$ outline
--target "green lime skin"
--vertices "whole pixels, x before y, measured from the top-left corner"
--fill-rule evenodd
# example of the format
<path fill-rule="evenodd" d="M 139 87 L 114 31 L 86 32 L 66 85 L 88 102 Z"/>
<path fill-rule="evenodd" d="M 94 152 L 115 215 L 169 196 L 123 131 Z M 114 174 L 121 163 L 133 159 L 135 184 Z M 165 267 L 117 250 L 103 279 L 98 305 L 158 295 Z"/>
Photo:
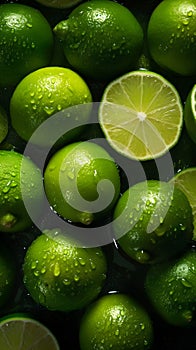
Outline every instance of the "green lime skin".
<path fill-rule="evenodd" d="M 184 76 L 191 76 L 196 74 L 196 48 L 195 33 L 196 9 L 195 0 L 174 0 L 170 1 L 161 1 L 152 13 L 148 23 L 147 36 L 149 50 L 152 57 L 157 64 L 168 71 Z"/>
<path fill-rule="evenodd" d="M 35 0 L 39 3 L 48 7 L 63 9 L 64 8 L 70 8 L 74 6 L 83 0 Z"/>
<path fill-rule="evenodd" d="M 99 220 L 103 220 L 110 213 L 116 202 L 120 193 L 120 177 L 118 169 L 113 159 L 105 149 L 99 145 L 92 142 L 87 141 L 85 142 L 78 142 L 72 143 L 62 148 L 54 154 L 47 164 L 44 174 L 44 182 L 46 194 L 49 202 L 55 211 L 65 219 L 69 220 L 74 223 L 80 223 L 84 225 L 89 225 Z"/>
<path fill-rule="evenodd" d="M 11 97 L 10 104 L 10 108 L 11 122 L 13 127 L 19 136 L 27 142 L 41 124 L 53 115 L 70 107 L 83 104 L 87 104 L 87 108 L 80 110 L 77 115 L 73 112 L 65 113 L 65 119 L 66 117 L 68 126 L 71 119 L 79 118 L 85 124 L 89 118 L 90 110 L 88 103 L 92 103 L 92 98 L 91 93 L 85 81 L 76 73 L 72 69 L 56 66 L 54 67 L 46 67 L 36 70 L 24 77 L 16 87 Z M 43 146 L 48 144 L 50 141 L 50 132 L 54 132 L 52 125 L 46 132 L 41 134 L 41 141 L 39 136 L 33 138 L 33 142 Z M 63 142 L 70 142 L 70 138 L 76 137 L 77 131 L 73 128 L 64 135 Z"/>
<path fill-rule="evenodd" d="M 31 296 L 35 302 L 42 305 L 50 310 L 67 311 L 77 310 L 86 306 L 99 295 L 106 279 L 107 268 L 107 264 L 105 256 L 101 248 L 83 248 L 79 247 L 65 235 L 57 231 L 46 231 L 35 239 L 28 249 L 25 257 L 23 266 L 24 276 L 24 283 Z"/>
<path fill-rule="evenodd" d="M 8 117 L 6 112 L 2 106 L 0 106 L 0 143 L 5 139 L 8 133 Z"/>
<path fill-rule="evenodd" d="M 134 67 L 141 52 L 143 44 L 143 31 L 140 24 L 131 12 L 125 7 L 116 2 L 105 0 L 94 0 L 89 2 L 85 2 L 74 9 L 69 16 L 69 18 L 58 23 L 54 29 L 54 33 L 61 39 L 65 55 L 69 63 L 78 71 L 85 76 L 97 80 L 109 80 L 122 74 Z"/>
<path fill-rule="evenodd" d="M 27 229 L 32 226 L 32 221 L 31 217 L 38 218 L 40 214 L 42 206 L 43 196 L 42 176 L 38 167 L 28 158 L 17 152 L 13 151 L 0 150 L 0 232 L 19 232 Z M 28 209 L 33 212 L 28 213 Z"/>
<path fill-rule="evenodd" d="M 115 237 L 120 248 L 132 259 L 140 263 L 155 263 L 169 259 L 186 249 L 192 238 L 193 234 L 193 216 L 191 207 L 185 194 L 170 183 L 156 180 L 150 180 L 135 184 L 123 193 L 116 205 L 114 212 L 113 228 Z"/>
<path fill-rule="evenodd" d="M 11 297 L 12 296 L 16 286 L 16 276 L 17 276 L 15 264 L 14 260 L 11 254 L 11 251 L 7 249 L 4 245 L 1 245 L 0 252 L 0 306 L 1 308 L 5 306 L 9 301 Z"/>
<path fill-rule="evenodd" d="M 95 349 L 99 350 L 103 349 L 124 350 L 132 350 L 130 349 L 139 350 L 150 349 L 153 342 L 153 329 L 151 319 L 146 311 L 138 302 L 128 295 L 124 294 L 109 294 L 104 296 L 103 296 L 89 306 L 86 311 L 81 321 L 79 336 L 81 350 L 91 350 Z"/>
<path fill-rule="evenodd" d="M 191 250 L 190 250 L 176 259 L 169 262 L 166 262 L 154 265 L 149 268 L 146 278 L 145 285 L 146 292 L 151 303 L 156 311 L 165 321 L 171 325 L 185 327 L 191 327 L 196 325 L 195 317 L 196 303 L 196 252 Z"/>
<path fill-rule="evenodd" d="M 0 45 L 0 86 L 5 87 L 14 86 L 27 74 L 36 69 L 46 66 L 50 63 L 53 47 L 53 35 L 51 27 L 46 19 L 39 10 L 32 7 L 20 4 L 10 4 L 4 4 L 0 6 L 0 32 L 1 36 Z"/>

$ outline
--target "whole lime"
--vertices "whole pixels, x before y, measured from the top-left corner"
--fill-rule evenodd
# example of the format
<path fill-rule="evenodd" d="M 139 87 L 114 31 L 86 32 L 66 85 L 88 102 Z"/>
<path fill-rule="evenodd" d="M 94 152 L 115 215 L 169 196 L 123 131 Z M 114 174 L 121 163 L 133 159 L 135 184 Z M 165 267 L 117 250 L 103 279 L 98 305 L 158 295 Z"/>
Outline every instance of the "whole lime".
<path fill-rule="evenodd" d="M 148 26 L 147 35 L 148 44 L 150 53 L 155 62 L 162 67 L 170 71 L 182 75 L 187 76 L 196 75 L 196 46 L 195 35 L 196 25 L 195 27 L 196 19 L 196 7 L 195 0 L 173 0 L 171 1 L 162 1 L 154 10 L 151 15 Z"/>
<path fill-rule="evenodd" d="M 14 4 L 10 3 L 8 4 L 4 4 L 0 6 L 0 31 L 1 35 L 0 46 L 0 86 L 5 87 L 10 86 L 14 86 L 26 75 L 34 70 L 48 65 L 51 58 L 53 47 L 53 34 L 49 23 L 40 11 L 32 7 L 21 4 Z"/>
<path fill-rule="evenodd" d="M 28 142 L 29 139 L 40 125 L 51 116 L 58 112 L 62 111 L 67 108 L 73 106 L 92 102 L 91 93 L 86 83 L 78 74 L 71 70 L 63 67 L 44 67 L 33 72 L 26 76 L 16 87 L 11 98 L 10 105 L 10 111 L 12 126 L 20 137 Z M 79 112 L 74 118 L 82 118 L 87 121 L 89 117 L 89 110 L 85 110 L 86 113 Z M 41 135 L 43 144 L 48 142 L 48 133 L 46 130 L 45 133 Z M 70 118 L 70 114 L 66 114 L 67 124 Z M 33 142 L 40 143 L 40 140 L 33 139 L 35 140 Z"/>
<path fill-rule="evenodd" d="M 132 349 L 139 350 L 150 349 L 153 342 L 153 331 L 151 319 L 145 309 L 134 299 L 130 296 L 125 294 L 109 294 L 99 298 L 99 299 L 91 304 L 87 309 L 81 321 L 79 337 L 80 337 L 80 342 L 81 350 L 105 349 L 122 350 L 128 350 Z"/>
<path fill-rule="evenodd" d="M 76 7 L 71 13 L 68 18 L 58 23 L 54 29 L 54 33 L 61 39 L 65 54 L 68 61 L 75 69 L 85 76 L 98 80 L 108 80 L 118 76 L 123 73 L 133 68 L 137 61 L 141 52 L 143 41 L 143 32 L 141 26 L 129 9 L 116 2 L 107 0 L 93 0 L 87 1 Z"/>
<path fill-rule="evenodd" d="M 30 205 L 32 211 L 31 215 L 35 218 L 39 216 L 42 208 L 43 193 L 42 178 L 41 172 L 37 166 L 30 159 L 15 151 L 0 150 L 0 231 L 5 232 L 19 232 L 28 228 L 32 225 L 32 221 L 27 209 L 26 206 Z"/>
<path fill-rule="evenodd" d="M 136 183 L 123 193 L 116 205 L 114 212 L 113 229 L 118 244 L 127 255 L 138 262 L 143 263 L 153 263 L 169 259 L 179 253 L 186 249 L 192 238 L 193 234 L 193 216 L 191 207 L 185 194 L 171 183 L 155 180 L 150 180 Z"/>
<path fill-rule="evenodd" d="M 107 266 L 105 255 L 100 248 L 80 248 L 64 234 L 58 231 L 46 231 L 33 241 L 29 247 L 26 254 L 23 266 L 24 276 L 24 283 L 31 296 L 37 303 L 42 305 L 51 310 L 68 311 L 80 309 L 87 305 L 98 296 L 102 288 L 106 278 Z"/>
<path fill-rule="evenodd" d="M 196 270 L 196 252 L 189 249 L 186 253 L 176 259 L 169 262 L 165 262 L 161 264 L 157 264 L 151 267 L 150 268 L 147 273 L 145 284 L 146 291 L 150 301 L 157 313 L 167 322 L 172 325 L 185 327 L 190 326 L 195 326 L 196 290 L 196 280 L 195 276 Z"/>
<path fill-rule="evenodd" d="M 103 220 L 104 217 L 110 212 L 118 198 L 120 191 L 120 178 L 118 169 L 113 159 L 105 149 L 99 145 L 88 141 L 83 142 L 78 142 L 67 145 L 55 153 L 49 161 L 44 172 L 44 181 L 46 194 L 49 202 L 55 211 L 64 218 L 73 222 L 88 225 L 99 219 Z"/>

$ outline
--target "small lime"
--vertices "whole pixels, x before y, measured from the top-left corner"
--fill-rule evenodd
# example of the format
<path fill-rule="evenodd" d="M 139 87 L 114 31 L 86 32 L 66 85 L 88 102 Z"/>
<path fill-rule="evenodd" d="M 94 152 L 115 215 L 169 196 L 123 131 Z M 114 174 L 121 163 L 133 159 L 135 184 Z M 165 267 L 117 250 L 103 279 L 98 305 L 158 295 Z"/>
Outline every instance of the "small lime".
<path fill-rule="evenodd" d="M 149 271 L 147 273 L 145 285 L 147 294 L 151 303 L 159 315 L 167 322 L 172 325 L 185 327 L 188 326 L 195 326 L 196 291 L 196 251 L 188 251 L 177 259 L 150 267 Z"/>
<path fill-rule="evenodd" d="M 147 312 L 138 302 L 128 295 L 122 294 L 109 294 L 100 298 L 88 307 L 82 319 L 79 333 L 81 350 L 105 349 L 122 350 L 128 350 L 132 349 L 137 350 L 146 350 L 151 348 L 153 341 L 153 330 L 151 320 Z"/>
<path fill-rule="evenodd" d="M 11 3 L 7 4 L 0 5 L 0 31 L 1 35 L 0 46 L 0 86 L 4 87 L 16 85 L 23 77 L 34 70 L 48 65 L 51 58 L 53 47 L 53 34 L 49 23 L 39 10 L 32 7 L 21 4 L 14 4 Z"/>
<path fill-rule="evenodd" d="M 195 239 L 196 241 L 196 167 L 193 167 L 185 169 L 178 173 L 176 175 L 171 181 L 174 181 L 176 187 L 183 191 L 187 197 L 192 208 L 192 209 L 194 220 L 193 225 L 194 223 L 194 234 L 193 239 Z"/>
<path fill-rule="evenodd" d="M 20 137 L 27 141 L 41 124 L 51 116 L 58 112 L 62 111 L 67 108 L 73 106 L 88 103 L 92 101 L 92 97 L 89 88 L 83 79 L 76 73 L 68 68 L 60 67 L 44 67 L 46 68 L 39 69 L 26 76 L 17 86 L 12 95 L 10 103 L 10 112 L 12 125 Z M 42 135 L 42 142 L 47 144 L 47 132 L 46 135 Z M 85 116 L 79 116 L 87 121 L 89 117 L 89 113 L 86 113 Z M 64 117 L 69 119 L 69 114 Z"/>
<path fill-rule="evenodd" d="M 155 62 L 162 67 L 175 73 L 186 76 L 191 76 L 196 74 L 196 43 L 195 39 L 196 21 L 196 7 L 195 0 L 174 0 L 170 1 L 161 1 L 152 13 L 149 21 L 147 33 L 148 44 L 150 53 Z"/>
<path fill-rule="evenodd" d="M 31 296 L 37 303 L 42 305 L 51 310 L 66 311 L 70 311 L 80 309 L 87 305 L 98 296 L 102 288 L 106 278 L 107 266 L 105 255 L 100 248 L 83 248 L 77 247 L 74 241 L 72 241 L 63 234 L 55 230 L 53 231 L 46 231 L 33 241 L 29 247 L 26 254 L 23 266 L 24 276 L 24 283 Z"/>
<path fill-rule="evenodd" d="M 87 141 L 85 142 L 78 142 L 67 145 L 55 153 L 49 161 L 45 170 L 44 177 L 45 188 L 47 197 L 54 210 L 64 218 L 76 223 L 77 222 L 88 225 L 99 218 L 103 219 L 112 209 L 118 198 L 120 191 L 120 178 L 117 166 L 112 158 L 104 148 L 92 142 Z"/>
<path fill-rule="evenodd" d="M 143 41 L 143 32 L 141 26 L 129 9 L 116 2 L 107 0 L 94 0 L 87 1 L 76 7 L 70 14 L 68 18 L 58 23 L 54 29 L 54 33 L 61 39 L 65 54 L 68 61 L 75 69 L 85 76 L 89 77 L 96 80 L 108 80 L 118 76 L 133 68 L 137 61 L 141 52 Z"/>
<path fill-rule="evenodd" d="M 126 254 L 133 259 L 141 263 L 153 263 L 166 260 L 183 251 L 191 240 L 193 235 L 193 219 L 192 210 L 188 200 L 184 193 L 170 183 L 156 180 L 150 180 L 138 183 L 130 187 L 120 198 L 115 208 L 114 213 L 113 227 L 115 236 L 119 245 Z"/>
<path fill-rule="evenodd" d="M 10 151 L 0 150 L 0 231 L 5 232 L 18 232 L 28 228 L 33 224 L 23 201 L 30 203 L 33 214 L 34 217 L 38 217 L 42 206 L 43 194 L 42 177 L 39 169 L 30 159 L 15 151 Z"/>

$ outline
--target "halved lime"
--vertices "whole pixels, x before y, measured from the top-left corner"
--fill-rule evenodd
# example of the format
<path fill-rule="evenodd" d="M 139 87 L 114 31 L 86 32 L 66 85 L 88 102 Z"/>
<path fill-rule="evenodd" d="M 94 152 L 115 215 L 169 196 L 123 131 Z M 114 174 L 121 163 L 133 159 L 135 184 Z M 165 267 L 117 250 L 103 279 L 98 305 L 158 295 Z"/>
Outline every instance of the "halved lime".
<path fill-rule="evenodd" d="M 187 132 L 192 140 L 196 143 L 196 84 L 195 84 L 189 93 L 186 100 L 184 111 L 184 119 Z"/>
<path fill-rule="evenodd" d="M 192 167 L 184 170 L 183 170 L 175 175 L 174 179 L 176 186 L 184 192 L 187 197 L 192 208 L 194 219 L 193 223 L 194 225 L 194 232 L 193 239 L 196 240 L 196 167 Z"/>
<path fill-rule="evenodd" d="M 103 95 L 99 110 L 99 121 L 108 142 L 116 151 L 130 158 L 141 160 L 147 160 L 157 158 L 165 153 L 176 144 L 180 136 L 183 120 L 183 113 L 181 101 L 178 92 L 172 84 L 160 75 L 150 71 L 141 70 L 128 73 L 111 82 L 106 88 Z"/>
<path fill-rule="evenodd" d="M 60 350 L 59 346 L 54 336 L 48 328 L 38 321 L 26 316 L 16 314 L 9 316 L 9 315 L 0 322 L 0 349 L 3 350 Z"/>

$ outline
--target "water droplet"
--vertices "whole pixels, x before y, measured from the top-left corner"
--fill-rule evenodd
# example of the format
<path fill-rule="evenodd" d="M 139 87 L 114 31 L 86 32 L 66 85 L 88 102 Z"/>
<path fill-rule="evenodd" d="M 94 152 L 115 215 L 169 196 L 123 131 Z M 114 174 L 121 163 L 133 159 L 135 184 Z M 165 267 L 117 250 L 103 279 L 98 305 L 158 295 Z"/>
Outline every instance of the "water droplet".
<path fill-rule="evenodd" d="M 14 181 L 12 181 L 10 185 L 12 188 L 16 187 L 17 185 L 18 184 Z"/>
<path fill-rule="evenodd" d="M 79 281 L 80 277 L 77 275 L 74 276 L 74 281 L 77 282 Z"/>
<path fill-rule="evenodd" d="M 141 330 L 144 330 L 145 329 L 145 325 L 142 323 L 140 324 Z"/>
<path fill-rule="evenodd" d="M 36 268 L 37 266 L 37 261 L 33 261 L 31 265 L 31 268 L 32 270 Z"/>
<path fill-rule="evenodd" d="M 54 268 L 54 276 L 57 277 L 60 275 L 60 267 L 58 262 L 56 262 Z"/>
<path fill-rule="evenodd" d="M 115 332 L 115 335 L 118 336 L 119 336 L 120 331 L 119 330 L 118 328 Z"/>
<path fill-rule="evenodd" d="M 182 23 L 185 25 L 188 25 L 189 21 L 188 19 L 184 19 Z"/>
<path fill-rule="evenodd" d="M 31 48 L 35 48 L 36 44 L 35 46 L 35 42 L 34 44 L 32 41 Z"/>
<path fill-rule="evenodd" d="M 181 282 L 183 285 L 184 286 L 188 288 L 191 288 L 192 286 L 190 282 L 184 278 L 183 279 L 182 277 Z"/>
<path fill-rule="evenodd" d="M 32 24 L 30 23 L 26 23 L 26 25 L 28 28 L 32 28 Z"/>
<path fill-rule="evenodd" d="M 97 269 L 96 268 L 96 264 L 95 266 L 94 262 L 91 261 L 90 263 L 92 271 L 93 270 Z"/>
<path fill-rule="evenodd" d="M 41 270 L 41 274 L 44 274 L 46 271 L 46 267 L 43 267 Z"/>
<path fill-rule="evenodd" d="M 9 186 L 5 186 L 2 191 L 4 193 L 8 193 L 10 189 L 10 187 Z"/>
<path fill-rule="evenodd" d="M 64 279 L 63 282 L 64 285 L 70 285 L 71 283 L 68 279 Z"/>
<path fill-rule="evenodd" d="M 33 272 L 36 277 L 40 276 L 39 275 L 39 272 L 40 271 L 36 270 Z"/>
<path fill-rule="evenodd" d="M 79 262 L 81 266 L 85 266 L 86 263 L 84 259 L 83 258 L 79 258 Z"/>

